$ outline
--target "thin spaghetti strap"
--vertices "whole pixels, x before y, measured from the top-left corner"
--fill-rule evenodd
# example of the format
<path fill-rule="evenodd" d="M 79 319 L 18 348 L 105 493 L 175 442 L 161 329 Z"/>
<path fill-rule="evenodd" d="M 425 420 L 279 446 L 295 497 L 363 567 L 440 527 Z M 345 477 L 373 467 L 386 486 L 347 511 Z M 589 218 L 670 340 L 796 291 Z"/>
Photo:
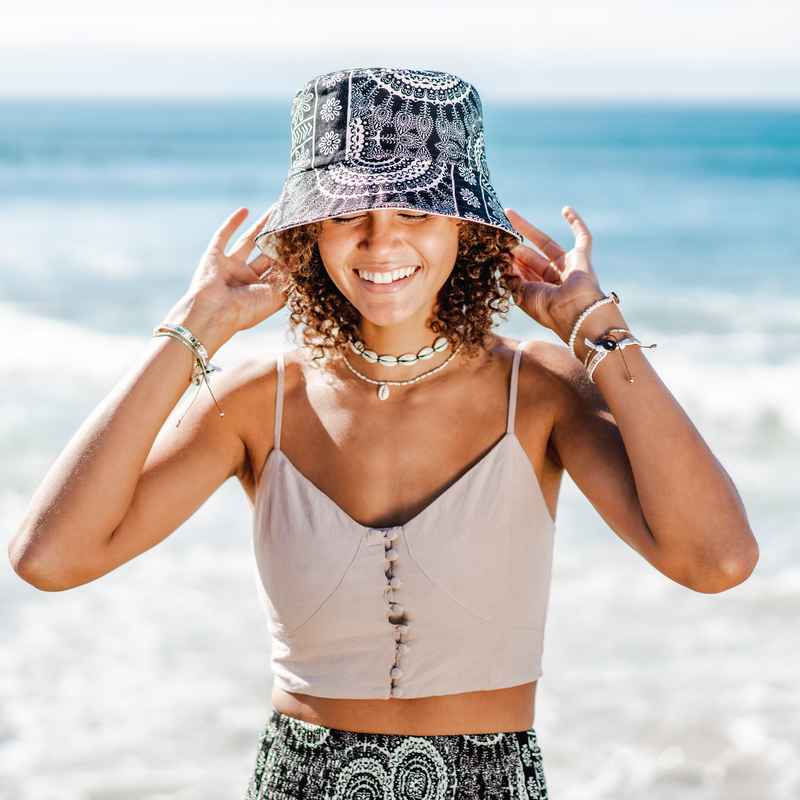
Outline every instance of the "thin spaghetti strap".
<path fill-rule="evenodd" d="M 275 411 L 274 434 L 274 450 L 280 450 L 280 441 L 283 403 L 284 387 L 284 354 L 280 353 L 277 357 L 277 370 L 278 368 Z"/>
<path fill-rule="evenodd" d="M 508 411 L 507 434 L 514 433 L 514 428 L 517 398 L 517 394 L 519 367 L 525 342 L 519 342 L 515 351 L 511 375 L 511 379 L 509 395 Z"/>

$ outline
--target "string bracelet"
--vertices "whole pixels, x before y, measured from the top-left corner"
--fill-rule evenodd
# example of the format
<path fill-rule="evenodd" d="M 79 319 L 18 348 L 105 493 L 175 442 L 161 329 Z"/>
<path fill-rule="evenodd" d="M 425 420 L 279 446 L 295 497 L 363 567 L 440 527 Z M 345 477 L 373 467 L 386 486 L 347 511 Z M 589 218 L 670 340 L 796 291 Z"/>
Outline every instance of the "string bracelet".
<path fill-rule="evenodd" d="M 594 311 L 602 306 L 610 303 L 619 304 L 620 301 L 616 293 L 612 292 L 606 297 L 605 297 L 588 307 L 578 318 L 574 326 L 568 342 L 570 352 L 573 358 L 578 359 L 575 350 L 575 344 L 580 327 L 589 315 Z"/>
<path fill-rule="evenodd" d="M 627 329 L 613 328 L 593 342 L 587 338 L 583 341 L 590 350 L 584 363 L 590 381 L 594 383 L 593 375 L 600 363 L 612 352 L 619 351 L 629 378 L 629 384 L 633 384 L 634 380 L 624 356 L 624 349 L 629 346 L 634 346 L 644 349 L 655 349 L 657 344 L 645 345 Z M 615 334 L 626 334 L 626 338 L 617 341 Z"/>
<path fill-rule="evenodd" d="M 201 385 L 205 383 L 221 417 L 225 416 L 217 402 L 209 383 L 208 376 L 216 372 L 222 372 L 221 368 L 211 363 L 206 349 L 198 339 L 192 335 L 190 331 L 183 326 L 166 322 L 155 327 L 153 334 L 154 338 L 163 337 L 171 338 L 179 341 L 192 352 L 194 360 L 190 383 L 196 385 L 198 389 L 188 406 L 176 424 L 178 427 L 198 396 Z"/>

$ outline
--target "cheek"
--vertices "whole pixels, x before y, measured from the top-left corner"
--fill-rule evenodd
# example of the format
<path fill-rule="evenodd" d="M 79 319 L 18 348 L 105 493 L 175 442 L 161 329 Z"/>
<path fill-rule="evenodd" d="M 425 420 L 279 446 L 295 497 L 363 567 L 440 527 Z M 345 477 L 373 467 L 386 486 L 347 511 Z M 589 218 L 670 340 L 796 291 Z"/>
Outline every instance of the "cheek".
<path fill-rule="evenodd" d="M 342 277 L 343 271 L 340 266 L 343 264 L 343 255 L 336 242 L 329 239 L 323 240 L 321 236 L 318 245 L 318 250 L 323 267 L 330 278 L 337 287 L 341 290 Z"/>
<path fill-rule="evenodd" d="M 330 238 L 320 236 L 317 242 L 318 251 L 323 264 L 328 269 L 327 265 L 335 263 L 335 258 L 336 248 L 335 243 L 331 242 Z"/>
<path fill-rule="evenodd" d="M 442 285 L 447 280 L 455 266 L 459 248 L 458 234 L 456 230 L 452 235 L 445 237 L 439 237 L 430 243 L 427 249 L 428 257 L 428 263 L 436 265 L 437 270 L 440 274 Z"/>

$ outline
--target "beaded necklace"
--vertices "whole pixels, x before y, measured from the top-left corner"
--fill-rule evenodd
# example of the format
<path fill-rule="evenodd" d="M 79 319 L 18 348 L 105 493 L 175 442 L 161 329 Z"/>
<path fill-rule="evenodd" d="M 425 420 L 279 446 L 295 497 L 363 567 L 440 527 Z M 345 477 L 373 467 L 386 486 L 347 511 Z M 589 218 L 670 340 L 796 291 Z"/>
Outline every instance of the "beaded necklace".
<path fill-rule="evenodd" d="M 349 362 L 344 355 L 343 360 L 352 373 L 361 379 L 371 384 L 378 386 L 378 398 L 382 401 L 386 400 L 390 394 L 389 386 L 405 386 L 413 384 L 433 375 L 447 366 L 461 350 L 463 344 L 462 342 L 442 364 L 412 379 L 405 381 L 380 381 L 371 379 L 358 372 Z"/>
<path fill-rule="evenodd" d="M 399 365 L 411 365 L 416 363 L 417 361 L 430 359 L 434 354 L 443 350 L 448 346 L 449 342 L 445 337 L 440 337 L 434 342 L 432 346 L 422 348 L 416 355 L 412 353 L 405 354 L 398 357 L 390 355 L 378 355 L 373 351 L 366 349 L 365 344 L 361 341 L 349 342 L 350 346 L 354 353 L 361 355 L 368 363 L 379 363 L 389 367 Z"/>

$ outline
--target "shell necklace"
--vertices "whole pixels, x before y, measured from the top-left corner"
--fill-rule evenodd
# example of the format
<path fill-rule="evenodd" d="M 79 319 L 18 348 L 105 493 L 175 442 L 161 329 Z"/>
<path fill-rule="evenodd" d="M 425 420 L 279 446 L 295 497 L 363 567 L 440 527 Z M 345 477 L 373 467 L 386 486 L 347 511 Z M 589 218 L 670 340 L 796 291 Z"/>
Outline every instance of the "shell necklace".
<path fill-rule="evenodd" d="M 361 379 L 369 383 L 379 387 L 377 392 L 379 400 L 384 401 L 389 397 L 390 393 L 389 386 L 405 386 L 413 384 L 433 375 L 447 366 L 461 350 L 463 343 L 461 343 L 443 363 L 436 367 L 412 379 L 405 381 L 380 381 L 371 379 L 358 372 L 349 362 L 345 356 L 343 356 L 344 362 L 351 372 Z"/>
<path fill-rule="evenodd" d="M 368 363 L 379 363 L 389 367 L 400 365 L 411 365 L 416 363 L 417 361 L 430 359 L 435 354 L 445 349 L 448 345 L 448 340 L 444 337 L 440 337 L 434 342 L 432 346 L 422 348 L 416 355 L 409 353 L 397 357 L 390 355 L 377 355 L 374 351 L 368 350 L 362 341 L 349 342 L 350 346 L 354 353 L 361 355 Z"/>

